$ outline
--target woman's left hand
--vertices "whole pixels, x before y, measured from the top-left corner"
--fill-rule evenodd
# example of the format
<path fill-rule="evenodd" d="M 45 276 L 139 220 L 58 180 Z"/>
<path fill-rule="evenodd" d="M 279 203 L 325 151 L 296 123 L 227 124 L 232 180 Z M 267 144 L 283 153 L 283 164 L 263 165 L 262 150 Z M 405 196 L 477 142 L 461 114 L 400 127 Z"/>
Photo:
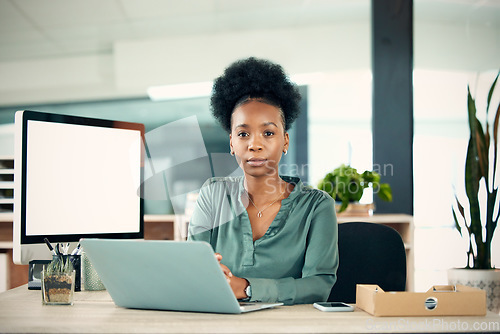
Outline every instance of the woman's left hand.
<path fill-rule="evenodd" d="M 246 286 L 247 288 L 248 283 L 246 279 L 237 277 L 233 275 L 228 267 L 221 263 L 222 258 L 221 254 L 217 253 L 215 253 L 215 255 L 227 280 L 231 287 L 236 298 L 239 299 L 247 298 L 247 296 L 245 292 Z"/>
<path fill-rule="evenodd" d="M 243 299 L 248 297 L 245 292 L 245 290 L 248 284 L 246 279 L 237 277 L 233 275 L 229 279 L 228 277 L 228 281 L 233 291 L 233 292 L 237 299 Z"/>

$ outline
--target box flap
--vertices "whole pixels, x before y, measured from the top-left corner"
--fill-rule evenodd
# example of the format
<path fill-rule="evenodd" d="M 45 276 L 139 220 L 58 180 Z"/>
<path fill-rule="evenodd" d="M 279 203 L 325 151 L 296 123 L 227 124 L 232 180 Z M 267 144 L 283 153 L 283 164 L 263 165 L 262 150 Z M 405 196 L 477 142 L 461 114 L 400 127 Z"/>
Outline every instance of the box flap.
<path fill-rule="evenodd" d="M 369 313 L 373 314 L 375 310 L 375 296 L 377 293 L 384 292 L 378 285 L 357 284 L 356 289 L 356 307 L 357 307 Z"/>
<path fill-rule="evenodd" d="M 433 286 L 427 291 L 428 293 L 435 292 L 455 292 L 456 290 L 456 286 L 454 285 L 435 285 L 437 286 Z"/>

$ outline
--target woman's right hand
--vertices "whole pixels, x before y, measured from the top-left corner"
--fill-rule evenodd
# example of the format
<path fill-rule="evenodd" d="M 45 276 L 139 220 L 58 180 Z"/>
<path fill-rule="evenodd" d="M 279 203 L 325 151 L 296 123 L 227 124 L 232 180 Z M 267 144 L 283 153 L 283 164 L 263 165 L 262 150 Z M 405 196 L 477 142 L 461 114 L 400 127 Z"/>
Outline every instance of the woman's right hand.
<path fill-rule="evenodd" d="M 218 253 L 215 253 L 216 258 L 218 261 L 225 276 L 227 281 L 231 287 L 236 298 L 239 299 L 246 298 L 248 297 L 245 292 L 245 287 L 249 284 L 246 279 L 237 277 L 233 275 L 228 267 L 221 263 L 222 255 Z"/>
<path fill-rule="evenodd" d="M 223 256 L 219 253 L 215 253 L 215 256 L 219 263 L 223 272 L 226 277 L 226 278 L 230 283 L 230 278 L 233 277 L 233 276 L 229 268 L 223 264 L 221 263 L 222 257 Z"/>

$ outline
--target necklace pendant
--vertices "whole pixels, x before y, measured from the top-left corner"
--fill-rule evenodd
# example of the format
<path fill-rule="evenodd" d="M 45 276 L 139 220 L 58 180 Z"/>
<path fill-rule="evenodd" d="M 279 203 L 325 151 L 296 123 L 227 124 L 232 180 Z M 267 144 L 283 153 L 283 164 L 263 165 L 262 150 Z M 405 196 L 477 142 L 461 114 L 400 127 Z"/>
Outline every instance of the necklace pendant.
<path fill-rule="evenodd" d="M 262 213 L 260 210 L 257 214 L 257 217 L 261 218 L 262 217 Z"/>

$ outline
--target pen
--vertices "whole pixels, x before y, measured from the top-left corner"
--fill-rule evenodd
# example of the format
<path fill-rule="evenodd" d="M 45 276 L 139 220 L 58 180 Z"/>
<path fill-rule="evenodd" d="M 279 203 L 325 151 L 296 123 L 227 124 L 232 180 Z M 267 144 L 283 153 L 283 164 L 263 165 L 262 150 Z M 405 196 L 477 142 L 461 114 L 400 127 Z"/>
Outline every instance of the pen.
<path fill-rule="evenodd" d="M 78 251 L 79 252 L 81 246 L 79 243 L 76 248 L 72 251 L 71 255 L 77 255 Z"/>
<path fill-rule="evenodd" d="M 44 241 L 47 245 L 49 249 L 52 253 L 53 255 L 57 255 L 54 249 L 47 238 L 44 238 Z"/>
<path fill-rule="evenodd" d="M 68 241 L 66 244 L 62 245 L 63 251 L 63 255 L 68 255 L 69 247 L 70 247 L 70 243 Z"/>
<path fill-rule="evenodd" d="M 60 243 L 57 243 L 56 248 L 55 247 L 56 256 L 58 256 L 61 262 L 64 264 L 64 259 L 63 255 L 60 251 Z"/>

